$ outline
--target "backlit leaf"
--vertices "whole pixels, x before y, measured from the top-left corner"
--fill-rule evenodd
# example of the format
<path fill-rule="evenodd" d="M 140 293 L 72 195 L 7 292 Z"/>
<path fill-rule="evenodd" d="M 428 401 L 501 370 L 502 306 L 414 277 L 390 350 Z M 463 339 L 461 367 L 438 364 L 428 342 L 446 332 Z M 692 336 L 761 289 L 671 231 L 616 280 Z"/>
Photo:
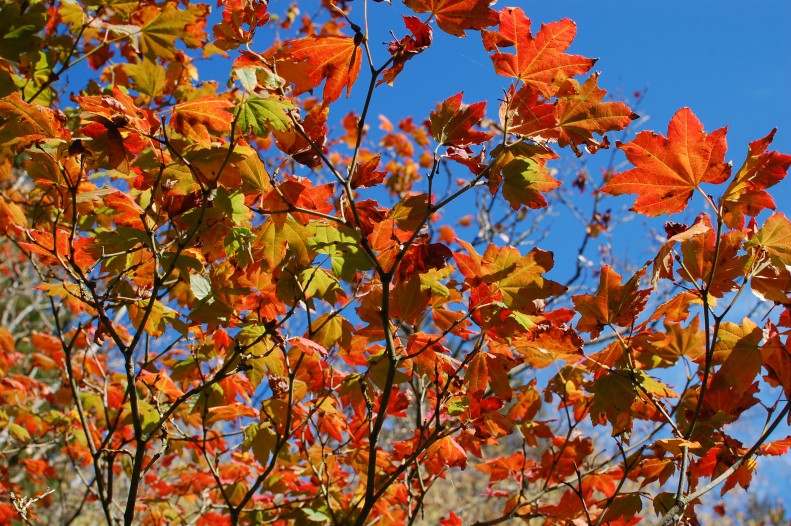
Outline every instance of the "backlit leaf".
<path fill-rule="evenodd" d="M 724 209 L 724 217 L 726 224 L 732 228 L 742 228 L 744 224 L 744 215 L 754 216 L 764 209 L 775 210 L 775 202 L 766 189 L 775 185 L 785 177 L 791 164 L 791 156 L 773 151 L 766 151 L 773 139 L 777 129 L 771 131 L 768 135 L 749 144 L 748 154 L 747 158 L 726 190 L 722 197 L 722 202 Z"/>
<path fill-rule="evenodd" d="M 252 134 L 259 139 L 267 136 L 271 128 L 283 132 L 293 126 L 292 122 L 287 113 L 295 107 L 286 99 L 280 99 L 276 97 L 263 98 L 256 96 L 251 96 L 236 107 L 238 127 L 243 134 Z"/>
<path fill-rule="evenodd" d="M 590 332 L 593 338 L 597 337 L 601 332 L 603 328 L 610 324 L 623 327 L 630 327 L 644 308 L 652 289 L 639 289 L 640 280 L 645 274 L 646 268 L 644 267 L 624 284 L 621 283 L 621 276 L 609 266 L 605 266 L 602 270 L 598 289 L 595 295 L 576 295 L 572 297 L 576 310 L 581 316 L 576 329 L 585 332 Z"/>
<path fill-rule="evenodd" d="M 726 128 L 721 128 L 709 134 L 704 131 L 701 123 L 688 108 L 683 108 L 674 115 L 669 124 L 667 137 L 643 130 L 632 142 L 619 145 L 635 168 L 615 175 L 601 190 L 613 195 L 636 194 L 637 198 L 632 209 L 639 213 L 650 216 L 675 213 L 683 211 L 695 190 L 700 190 L 700 183 L 720 184 L 730 176 L 731 167 L 723 161 L 726 149 Z"/>
<path fill-rule="evenodd" d="M 228 111 L 234 105 L 226 100 L 214 97 L 202 97 L 197 99 L 179 104 L 174 106 L 171 124 L 174 129 L 183 136 L 191 138 L 203 146 L 210 146 L 212 139 L 212 135 L 230 131 L 233 115 Z"/>
<path fill-rule="evenodd" d="M 628 106 L 620 102 L 602 102 L 606 91 L 598 86 L 598 72 L 590 77 L 580 86 L 578 82 L 572 79 L 568 80 L 561 88 L 557 95 L 560 99 L 557 103 L 555 110 L 557 121 L 558 142 L 560 146 L 589 144 L 593 144 L 593 134 L 604 136 L 605 132 L 621 130 L 627 127 L 636 116 Z"/>
<path fill-rule="evenodd" d="M 323 92 L 323 98 L 325 105 L 337 100 L 345 87 L 348 96 L 360 70 L 362 53 L 359 43 L 351 37 L 328 35 L 312 36 L 290 41 L 285 47 L 282 52 L 284 59 L 299 63 L 303 63 L 308 66 L 307 77 L 300 76 L 296 77 L 290 72 L 279 70 L 280 74 L 287 80 L 300 84 L 307 81 L 309 89 L 315 88 L 326 80 Z"/>
<path fill-rule="evenodd" d="M 535 37 L 531 36 L 531 22 L 520 8 L 505 7 L 499 14 L 499 29 L 495 32 L 484 32 L 484 44 L 489 52 L 497 74 L 518 79 L 546 97 L 552 96 L 563 81 L 573 76 L 586 73 L 594 64 L 596 60 L 563 53 L 571 45 L 576 33 L 576 24 L 568 19 L 542 25 Z M 504 53 L 499 49 L 514 47 L 514 53 Z"/>
<path fill-rule="evenodd" d="M 458 37 L 466 36 L 465 30 L 479 30 L 497 24 L 497 13 L 489 7 L 494 2 L 487 0 L 403 0 L 407 7 L 418 13 L 431 13 L 435 18 L 440 29 Z"/>
<path fill-rule="evenodd" d="M 560 182 L 550 175 L 549 171 L 545 165 L 530 158 L 516 158 L 502 168 L 503 184 L 503 197 L 510 202 L 512 208 L 517 210 L 523 205 L 533 209 L 547 207 L 547 202 L 542 193 L 550 192 L 560 186 Z"/>
<path fill-rule="evenodd" d="M 490 134 L 472 129 L 484 116 L 486 103 L 480 102 L 468 105 L 462 103 L 462 93 L 458 93 L 446 100 L 438 106 L 436 111 L 432 111 L 430 117 L 430 130 L 432 135 L 437 142 L 443 145 L 461 147 L 484 142 L 490 138 Z"/>

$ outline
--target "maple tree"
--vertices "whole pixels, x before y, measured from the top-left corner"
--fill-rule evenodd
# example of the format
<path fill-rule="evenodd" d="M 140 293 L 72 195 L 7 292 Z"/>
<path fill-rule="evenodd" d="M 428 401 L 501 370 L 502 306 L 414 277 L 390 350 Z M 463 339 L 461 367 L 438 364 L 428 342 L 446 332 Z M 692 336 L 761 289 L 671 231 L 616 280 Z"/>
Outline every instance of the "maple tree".
<path fill-rule="evenodd" d="M 791 167 L 791 156 L 770 150 L 775 131 L 751 143 L 740 169 L 727 162 L 727 129 L 707 131 L 690 108 L 679 109 L 664 135 L 644 130 L 626 142 L 636 114 L 626 103 L 607 99 L 591 58 L 566 53 L 577 31 L 571 19 L 542 24 L 536 32 L 524 10 L 477 0 L 405 0 L 403 18 L 392 5 L 324 1 L 304 16 L 295 3 L 279 12 L 262 0 L 220 0 L 215 14 L 209 4 L 181 2 L 4 2 L 0 15 L 0 211 L 3 282 L 30 295 L 6 301 L 0 329 L 0 522 L 34 524 L 47 515 L 66 522 L 97 512 L 107 524 L 415 524 L 434 485 L 470 467 L 487 480 L 487 505 L 468 520 L 483 526 L 541 517 L 545 524 L 633 524 L 656 513 L 660 524 L 694 520 L 702 495 L 749 486 L 760 457 L 787 455 L 791 440 L 775 432 L 788 422 L 791 390 L 791 223 L 769 193 Z M 401 87 L 399 76 L 433 46 L 435 29 L 456 37 L 481 38 L 481 53 L 504 80 L 495 117 L 461 93 L 438 94 L 435 110 L 372 130 L 371 101 Z M 615 226 L 603 202 L 621 194 L 636 195 L 632 212 L 646 216 L 699 214 L 692 225 L 667 221 L 663 243 L 643 267 L 610 260 L 586 268 L 586 248 Z M 527 245 L 553 196 L 570 190 L 593 203 L 571 276 L 561 280 L 552 252 Z M 622 152 L 632 168 L 567 178 L 554 167 L 560 156 L 588 158 L 605 149 Z M 391 17 L 392 40 L 381 45 L 367 23 L 372 8 Z M 198 83 L 199 70 L 209 62 L 230 65 L 230 77 Z M 766 316 L 739 316 L 748 291 L 768 307 Z M 758 413 L 766 425 L 745 437 L 735 425 Z M 345 114 L 336 108 L 353 93 L 361 106 Z M 477 202 L 478 218 L 459 217 L 458 209 Z M 441 525 L 464 524 L 450 508 Z M 70 71 L 85 82 L 62 82 Z"/>

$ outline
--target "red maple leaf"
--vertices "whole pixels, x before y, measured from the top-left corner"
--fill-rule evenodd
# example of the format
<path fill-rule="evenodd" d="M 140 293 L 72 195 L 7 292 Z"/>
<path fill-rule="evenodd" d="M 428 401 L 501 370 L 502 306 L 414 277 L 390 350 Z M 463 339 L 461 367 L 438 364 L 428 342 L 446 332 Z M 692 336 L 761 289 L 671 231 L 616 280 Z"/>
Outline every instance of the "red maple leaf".
<path fill-rule="evenodd" d="M 786 176 L 791 162 L 791 155 L 766 150 L 773 140 L 776 130 L 775 128 L 768 135 L 749 144 L 748 157 L 726 190 L 722 198 L 725 222 L 729 227 L 739 229 L 744 227 L 744 215 L 754 216 L 764 209 L 775 210 L 775 202 L 766 189 L 776 184 Z"/>
<path fill-rule="evenodd" d="M 418 13 L 431 13 L 435 18 L 440 29 L 455 36 L 462 37 L 466 36 L 465 30 L 480 30 L 495 25 L 497 21 L 497 12 L 488 7 L 494 2 L 490 0 L 405 0 L 406 6 Z"/>
<path fill-rule="evenodd" d="M 470 105 L 462 104 L 463 91 L 443 101 L 438 107 L 436 111 L 432 111 L 430 115 L 430 130 L 433 137 L 438 143 L 449 146 L 462 147 L 472 144 L 479 144 L 488 140 L 492 135 L 484 132 L 471 129 L 484 117 L 486 102 L 478 102 Z"/>
<path fill-rule="evenodd" d="M 412 33 L 399 40 L 390 42 L 387 49 L 392 54 L 392 66 L 384 71 L 382 77 L 377 84 L 385 83 L 392 85 L 395 79 L 403 69 L 405 63 L 412 58 L 426 50 L 432 44 L 433 34 L 430 24 L 422 22 L 419 18 L 410 16 L 403 16 L 404 22 L 407 28 Z"/>
<path fill-rule="evenodd" d="M 362 53 L 358 39 L 352 37 L 328 35 L 324 36 L 312 36 L 288 42 L 280 54 L 284 58 L 293 62 L 307 64 L 307 71 L 297 68 L 294 72 L 277 70 L 283 77 L 299 86 L 307 84 L 307 89 L 311 89 L 316 87 L 326 80 L 323 92 L 323 98 L 325 106 L 339 98 L 345 86 L 347 97 L 360 71 Z M 301 76 L 306 73 L 307 79 Z"/>
<path fill-rule="evenodd" d="M 668 127 L 668 137 L 648 131 L 641 132 L 633 141 L 619 145 L 635 168 L 615 175 L 601 190 L 613 195 L 634 194 L 638 196 L 631 210 L 650 216 L 683 212 L 695 189 L 700 190 L 700 183 L 722 184 L 729 176 L 732 168 L 724 162 L 727 128 L 721 128 L 709 134 L 704 131 L 701 123 L 689 108 L 682 108 L 672 118 Z"/>
<path fill-rule="evenodd" d="M 485 47 L 492 53 L 491 57 L 497 73 L 504 76 L 517 78 L 547 97 L 552 96 L 563 82 L 572 76 L 587 73 L 594 64 L 596 60 L 563 53 L 570 45 L 576 33 L 576 24 L 568 19 L 542 25 L 535 37 L 531 36 L 531 22 L 520 8 L 504 8 L 499 15 L 499 29 L 495 32 L 484 32 L 483 38 Z M 499 48 L 514 47 L 515 53 L 502 53 Z"/>
<path fill-rule="evenodd" d="M 576 309 L 582 316 L 577 326 L 577 331 L 590 332 L 593 339 L 600 334 L 602 328 L 609 324 L 625 327 L 629 327 L 644 308 L 652 289 L 639 289 L 639 283 L 645 272 L 645 267 L 624 284 L 620 284 L 622 277 L 609 266 L 605 266 L 602 270 L 599 287 L 595 295 L 576 295 L 572 297 Z"/>

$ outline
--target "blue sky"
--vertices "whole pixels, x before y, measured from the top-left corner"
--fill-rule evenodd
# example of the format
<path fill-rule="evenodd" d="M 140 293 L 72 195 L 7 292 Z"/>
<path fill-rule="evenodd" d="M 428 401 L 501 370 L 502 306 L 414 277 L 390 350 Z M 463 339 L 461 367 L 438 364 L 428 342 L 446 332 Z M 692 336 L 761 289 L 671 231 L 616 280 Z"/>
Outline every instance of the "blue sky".
<path fill-rule="evenodd" d="M 629 98 L 634 91 L 648 90 L 637 112 L 646 119 L 641 127 L 665 134 L 670 117 L 680 108 L 688 105 L 709 131 L 729 125 L 727 158 L 738 168 L 744 159 L 748 143 L 778 127 L 773 149 L 791 153 L 791 34 L 786 27 L 791 20 L 791 2 L 781 1 L 746 3 L 733 1 L 599 2 L 568 1 L 564 2 L 499 2 L 492 7 L 499 9 L 508 5 L 520 6 L 532 20 L 534 35 L 542 23 L 569 17 L 577 23 L 578 34 L 569 52 L 599 59 L 594 69 L 601 71 L 600 84 L 616 98 Z M 382 112 L 395 122 L 401 116 L 413 115 L 417 123 L 426 117 L 439 101 L 463 90 L 465 103 L 486 100 L 489 117 L 496 117 L 497 104 L 510 80 L 497 76 L 476 32 L 469 32 L 465 40 L 450 36 L 435 28 L 432 47 L 408 63 L 393 87 L 381 86 L 375 93 L 371 108 L 372 118 Z M 390 29 L 400 38 L 405 34 L 399 14 L 412 14 L 397 0 L 392 5 L 370 2 L 370 39 L 376 64 L 381 64 L 388 55 L 381 43 L 391 40 Z M 621 251 L 645 241 L 639 237 L 650 226 L 660 229 L 667 217 L 650 222 L 639 216 L 625 232 L 631 240 Z M 349 100 L 336 105 L 335 120 L 351 108 L 359 109 L 368 75 L 365 66 Z M 556 262 L 572 257 L 577 244 L 564 239 L 561 244 L 549 239 L 540 245 L 556 252 Z M 780 209 L 791 200 L 791 184 L 785 181 L 773 192 Z M 633 201 L 632 197 L 610 198 L 606 206 L 613 208 L 613 213 L 622 213 Z M 563 233 L 580 234 L 580 225 L 568 223 L 561 217 L 552 225 Z M 696 213 L 672 215 L 674 221 L 691 223 Z M 608 154 L 600 153 L 590 166 L 590 173 L 597 174 L 597 162 L 604 162 Z M 351 19 L 361 25 L 363 12 L 354 4 Z M 651 254 L 633 253 L 634 262 L 643 262 Z M 568 150 L 560 154 L 573 158 Z M 709 188 L 716 198 L 718 189 Z"/>
<path fill-rule="evenodd" d="M 791 31 L 791 2 L 777 0 L 751 3 L 729 1 L 603 2 L 509 2 L 493 5 L 498 9 L 510 4 L 521 7 L 532 20 L 534 33 L 542 23 L 569 17 L 577 23 L 578 33 L 570 52 L 600 59 L 594 68 L 602 72 L 601 85 L 616 94 L 619 88 L 627 94 L 647 87 L 649 92 L 641 113 L 651 116 L 651 126 L 663 129 L 674 112 L 682 106 L 690 106 L 709 130 L 730 124 L 729 143 L 738 147 L 765 134 L 774 127 L 780 128 L 775 144 L 782 150 L 791 151 Z M 501 87 L 507 86 L 507 79 L 495 75 L 477 34 L 471 31 L 466 39 L 460 40 L 435 30 L 435 42 L 431 49 L 408 64 L 394 87 L 403 89 L 408 85 L 419 85 L 420 89 L 404 101 L 404 108 L 414 108 L 414 113 L 431 109 L 436 101 L 463 89 L 469 100 L 489 100 L 492 108 Z M 393 29 L 399 38 L 404 32 L 392 11 L 407 12 L 399 5 L 371 4 L 371 44 L 389 40 L 388 29 Z"/>

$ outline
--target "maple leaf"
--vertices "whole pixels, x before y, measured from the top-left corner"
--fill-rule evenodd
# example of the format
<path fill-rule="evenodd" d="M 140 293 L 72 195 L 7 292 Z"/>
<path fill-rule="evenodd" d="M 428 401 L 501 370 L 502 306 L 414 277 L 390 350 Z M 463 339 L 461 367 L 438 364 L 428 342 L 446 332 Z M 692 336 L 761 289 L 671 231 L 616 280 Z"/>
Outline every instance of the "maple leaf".
<path fill-rule="evenodd" d="M 467 455 L 463 448 L 450 435 L 437 440 L 429 446 L 426 453 L 427 457 L 427 462 L 432 472 L 439 473 L 445 466 L 450 467 L 460 467 L 462 470 L 466 468 L 467 462 Z"/>
<path fill-rule="evenodd" d="M 767 219 L 763 226 L 758 231 L 745 245 L 745 249 L 753 249 L 760 248 L 767 254 L 775 267 L 788 269 L 791 265 L 791 223 L 783 213 L 775 213 Z"/>
<path fill-rule="evenodd" d="M 470 105 L 462 104 L 463 91 L 438 104 L 436 111 L 432 111 L 429 118 L 431 134 L 438 143 L 447 146 L 464 147 L 471 144 L 479 144 L 485 142 L 492 136 L 488 133 L 471 129 L 485 116 L 486 102 L 478 102 Z"/>
<path fill-rule="evenodd" d="M 142 104 L 148 104 L 154 100 L 159 101 L 168 88 L 168 75 L 166 69 L 162 66 L 150 60 L 144 58 L 136 63 L 124 64 L 123 70 L 133 83 L 134 89 L 138 92 Z"/>
<path fill-rule="evenodd" d="M 503 196 L 516 211 L 522 204 L 532 209 L 545 208 L 548 203 L 542 194 L 556 189 L 561 183 L 550 175 L 546 165 L 531 158 L 517 157 L 504 166 L 502 170 L 503 182 Z"/>
<path fill-rule="evenodd" d="M 654 265 L 652 279 L 652 283 L 655 287 L 660 278 L 673 279 L 673 266 L 674 262 L 673 253 L 673 248 L 676 243 L 688 241 L 698 235 L 708 232 L 711 228 L 711 223 L 705 214 L 701 214 L 696 219 L 694 224 L 690 227 L 681 224 L 669 222 L 665 225 L 666 232 L 669 237 L 667 242 L 660 249 L 657 256 L 654 260 Z"/>
<path fill-rule="evenodd" d="M 772 151 L 766 152 L 774 137 L 776 130 L 774 128 L 768 135 L 749 144 L 747 158 L 727 188 L 721 199 L 724 213 L 723 217 L 726 225 L 732 228 L 742 228 L 744 224 L 744 215 L 756 216 L 763 209 L 775 210 L 775 202 L 766 189 L 776 184 L 785 177 L 791 164 L 791 156 Z"/>
<path fill-rule="evenodd" d="M 663 459 L 650 457 L 640 461 L 637 471 L 629 476 L 638 479 L 642 478 L 641 488 L 659 479 L 660 484 L 664 484 L 673 474 L 675 470 L 675 465 L 673 459 L 667 458 Z"/>
<path fill-rule="evenodd" d="M 682 239 L 680 250 L 684 262 L 677 272 L 682 279 L 691 282 L 699 282 L 708 288 L 710 295 L 721 298 L 724 293 L 737 288 L 736 281 L 743 273 L 744 267 L 748 262 L 748 257 L 739 253 L 743 240 L 743 232 L 733 231 L 723 234 L 718 244 L 716 231 L 712 227 L 711 220 L 708 215 L 702 214 L 690 229 L 671 238 L 660 253 L 660 257 L 664 256 L 667 260 L 661 264 L 657 261 L 654 265 L 670 265 L 673 260 L 669 256 L 669 247 L 672 243 Z M 668 277 L 669 267 L 654 269 L 663 277 Z"/>
<path fill-rule="evenodd" d="M 508 380 L 507 373 L 510 367 L 507 361 L 501 356 L 490 353 L 481 352 L 470 360 L 464 380 L 468 387 L 468 394 L 482 396 L 487 388 L 491 386 L 492 391 L 503 400 L 510 400 L 512 393 Z"/>
<path fill-rule="evenodd" d="M 177 49 L 175 45 L 176 39 L 181 39 L 190 47 L 196 48 L 202 44 L 206 34 L 201 29 L 205 22 L 210 10 L 208 5 L 195 3 L 188 5 L 186 9 L 180 10 L 175 2 L 166 2 L 163 7 L 156 5 L 145 5 L 135 12 L 134 21 L 138 27 L 130 34 L 133 38 L 133 46 L 137 47 L 145 55 L 147 59 L 155 62 L 158 58 L 166 60 L 173 59 L 176 55 Z M 127 26 L 110 26 L 114 31 L 124 33 L 128 31 Z"/>
<path fill-rule="evenodd" d="M 701 358 L 705 352 L 705 339 L 703 334 L 699 329 L 699 317 L 696 316 L 685 329 L 681 324 L 665 321 L 665 336 L 663 340 L 656 343 L 656 351 L 643 353 L 638 356 L 639 361 L 648 363 L 653 367 L 669 367 L 676 363 L 681 356 L 686 356 L 695 361 Z"/>
<path fill-rule="evenodd" d="M 649 216 L 678 213 L 684 210 L 695 189 L 700 190 L 700 183 L 720 184 L 730 176 L 731 166 L 724 163 L 724 155 L 727 148 L 726 139 L 727 128 L 721 128 L 709 134 L 704 131 L 701 123 L 689 108 L 682 108 L 672 118 L 668 127 L 668 138 L 645 130 L 638 134 L 634 140 L 625 144 L 618 144 L 635 168 L 615 175 L 601 190 L 613 195 L 634 194 L 638 196 L 631 210 Z"/>
<path fill-rule="evenodd" d="M 463 526 L 463 520 L 457 516 L 454 512 L 450 512 L 450 515 L 446 518 L 440 519 L 439 524 L 442 526 Z"/>
<path fill-rule="evenodd" d="M 6 233 L 10 225 L 23 228 L 27 228 L 27 219 L 24 210 L 18 205 L 0 195 L 0 233 Z"/>
<path fill-rule="evenodd" d="M 764 378 L 773 386 L 781 386 L 786 396 L 791 395 L 791 340 L 787 339 L 785 344 L 781 343 L 779 337 L 775 337 L 766 345 L 762 347 L 760 351 L 762 356 L 763 366 L 766 368 L 767 374 Z"/>
<path fill-rule="evenodd" d="M 629 493 L 616 493 L 612 501 L 607 507 L 603 515 L 602 524 L 627 524 L 631 523 L 636 519 L 640 518 L 635 516 L 642 510 L 642 501 L 641 494 L 637 492 L 631 492 Z M 615 520 L 620 518 L 620 522 Z"/>
<path fill-rule="evenodd" d="M 747 458 L 736 470 L 733 474 L 728 477 L 721 490 L 720 495 L 723 495 L 738 484 L 741 488 L 746 490 L 749 486 L 754 472 L 757 466 L 757 462 L 755 458 Z"/>
<path fill-rule="evenodd" d="M 495 2 L 491 0 L 404 0 L 405 5 L 417 13 L 431 13 L 435 18 L 441 30 L 458 37 L 466 37 L 466 30 L 480 30 L 497 24 L 497 12 L 488 7 Z"/>
<path fill-rule="evenodd" d="M 19 60 L 20 50 L 38 50 L 42 39 L 38 34 L 44 27 L 47 19 L 47 13 L 44 5 L 36 4 L 22 4 L 14 2 L 4 4 L 0 10 L 0 34 L 4 35 L 0 42 L 0 57 L 15 61 Z"/>
<path fill-rule="evenodd" d="M 129 174 L 134 157 L 150 145 L 146 136 L 159 129 L 159 122 L 150 109 L 137 107 L 132 98 L 117 86 L 113 86 L 112 96 L 108 95 L 75 97 L 75 100 L 80 104 L 82 120 L 89 122 L 79 130 L 92 139 L 86 144 L 100 166 L 119 170 Z"/>
<path fill-rule="evenodd" d="M 635 387 L 627 375 L 621 371 L 613 371 L 601 377 L 594 382 L 591 388 L 593 396 L 591 411 L 591 419 L 594 425 L 607 421 L 611 422 L 613 437 L 632 428 L 632 414 L 631 407 L 637 396 Z"/>
<path fill-rule="evenodd" d="M 351 187 L 354 189 L 361 187 L 368 187 L 375 186 L 381 183 L 384 179 L 386 172 L 376 170 L 380 162 L 381 154 L 377 154 L 366 160 L 357 163 L 351 179 Z"/>
<path fill-rule="evenodd" d="M 499 14 L 499 29 L 495 32 L 484 31 L 483 41 L 486 49 L 492 53 L 490 56 L 499 75 L 516 78 L 537 91 L 546 97 L 551 97 L 565 80 L 573 76 L 588 72 L 596 60 L 563 53 L 572 42 L 576 33 L 576 24 L 568 19 L 542 25 L 535 37 L 531 36 L 531 22 L 520 8 L 506 7 Z M 504 47 L 514 47 L 515 54 L 503 53 L 499 50 Z"/>
<path fill-rule="evenodd" d="M 298 87 L 299 83 L 307 81 L 306 89 L 313 89 L 326 80 L 323 92 L 324 105 L 328 105 L 340 97 L 344 86 L 348 97 L 352 87 L 357 79 L 361 65 L 362 52 L 357 38 L 330 35 L 322 36 L 313 35 L 305 38 L 289 41 L 278 55 L 282 58 L 297 63 L 303 63 L 308 67 L 307 78 L 296 78 L 289 72 L 279 71 L 286 80 L 295 82 Z M 303 87 L 296 91 L 304 91 Z"/>
<path fill-rule="evenodd" d="M 554 182 L 545 163 L 558 157 L 554 152 L 542 146 L 521 141 L 510 146 L 499 145 L 492 150 L 491 156 L 494 160 L 490 165 L 488 175 L 488 186 L 493 196 L 504 179 L 505 167 L 514 161 L 519 160 L 517 164 L 509 168 L 508 173 L 509 177 L 508 192 L 512 196 L 511 205 L 524 204 L 532 208 L 539 208 L 547 205 L 544 196 L 536 195 L 536 191 L 541 192 L 552 191 Z"/>
<path fill-rule="evenodd" d="M 22 144 L 20 146 L 37 141 L 55 138 L 70 139 L 70 133 L 64 128 L 65 120 L 65 115 L 55 112 L 36 104 L 29 104 L 23 100 L 19 94 L 15 92 L 0 100 L 0 115 L 2 115 L 0 122 L 0 146 Z"/>
<path fill-rule="evenodd" d="M 783 455 L 788 452 L 788 451 L 791 446 L 791 436 L 787 436 L 786 438 L 780 439 L 765 443 L 761 447 L 761 454 L 774 456 L 775 455 Z M 786 391 L 787 393 L 790 391 Z"/>
<path fill-rule="evenodd" d="M 606 132 L 621 130 L 627 127 L 638 116 L 632 112 L 630 108 L 621 102 L 601 102 L 607 91 L 598 87 L 598 72 L 587 79 L 581 87 L 575 79 L 568 79 L 557 93 L 558 101 L 555 108 L 555 115 L 557 119 L 557 136 L 559 145 L 563 147 L 569 144 L 578 145 L 587 144 L 594 148 L 601 145 L 593 141 L 593 133 L 603 136 Z"/>
<path fill-rule="evenodd" d="M 140 230 L 145 230 L 143 220 L 145 213 L 141 207 L 136 203 L 132 197 L 124 193 L 117 191 L 104 197 L 104 202 L 106 206 L 116 212 L 112 217 L 116 224 Z"/>
<path fill-rule="evenodd" d="M 366 270 L 370 268 L 371 262 L 360 246 L 359 237 L 357 232 L 346 227 L 335 228 L 321 223 L 313 222 L 308 225 L 315 233 L 308 241 L 308 245 L 317 252 L 330 256 L 333 273 L 350 282 L 357 270 Z"/>
<path fill-rule="evenodd" d="M 279 149 L 290 156 L 296 161 L 309 167 L 314 168 L 322 162 L 315 148 L 322 148 L 326 141 L 327 128 L 326 124 L 328 112 L 327 106 L 315 105 L 302 120 L 298 120 L 299 124 L 310 140 L 310 143 L 292 127 L 283 132 L 276 129 L 271 129 L 276 144 Z"/>
<path fill-rule="evenodd" d="M 602 268 L 599 286 L 595 295 L 576 295 L 572 297 L 576 310 L 581 316 L 577 326 L 577 330 L 591 333 L 591 337 L 596 338 L 600 334 L 602 329 L 609 324 L 625 327 L 631 326 L 644 307 L 651 293 L 651 289 L 638 289 L 640 280 L 645 274 L 645 266 L 624 284 L 621 283 L 621 276 L 608 265 Z"/>
<path fill-rule="evenodd" d="M 555 105 L 546 102 L 537 91 L 528 86 L 524 86 L 517 91 L 513 85 L 509 89 L 505 99 L 501 105 L 499 113 L 501 127 L 508 133 L 539 139 L 544 138 L 543 133 L 555 127 L 557 123 L 556 110 Z"/>
<path fill-rule="evenodd" d="M 212 141 L 211 132 L 216 134 L 230 131 L 233 115 L 227 110 L 233 107 L 232 103 L 227 100 L 209 96 L 205 96 L 186 102 L 178 104 L 173 107 L 173 116 L 170 125 L 181 135 L 192 139 L 199 144 L 205 146 L 210 146 Z"/>
<path fill-rule="evenodd" d="M 266 137 L 271 129 L 284 132 L 294 126 L 287 113 L 295 108 L 288 99 L 282 99 L 274 96 L 266 98 L 251 96 L 242 103 L 238 105 L 236 109 L 237 121 L 240 131 L 245 134 L 250 134 L 259 139 Z"/>
<path fill-rule="evenodd" d="M 433 34 L 431 27 L 416 17 L 408 16 L 404 16 L 403 19 L 407 29 L 412 33 L 397 41 L 391 41 L 388 45 L 388 50 L 392 56 L 392 66 L 382 72 L 382 77 L 377 83 L 377 85 L 384 83 L 392 86 L 395 79 L 402 71 L 406 62 L 426 50 L 432 44 Z"/>
<path fill-rule="evenodd" d="M 256 27 L 260 27 L 266 24 L 272 16 L 267 12 L 268 8 L 267 2 L 260 0 L 249 1 L 237 0 L 220 0 L 223 7 L 222 22 L 213 26 L 213 33 L 215 37 L 214 44 L 221 49 L 228 51 L 251 42 Z M 249 30 L 242 29 L 242 25 L 248 25 Z"/>
<path fill-rule="evenodd" d="M 535 308 L 533 301 L 551 296 L 565 291 L 565 287 L 551 280 L 544 278 L 543 274 L 552 269 L 554 262 L 552 253 L 534 247 L 527 255 L 522 256 L 518 249 L 508 246 L 499 248 L 491 243 L 481 257 L 470 244 L 461 240 L 457 240 L 469 254 L 453 253 L 454 258 L 461 272 L 469 281 L 494 285 L 501 296 L 504 305 L 509 308 L 530 310 Z"/>

